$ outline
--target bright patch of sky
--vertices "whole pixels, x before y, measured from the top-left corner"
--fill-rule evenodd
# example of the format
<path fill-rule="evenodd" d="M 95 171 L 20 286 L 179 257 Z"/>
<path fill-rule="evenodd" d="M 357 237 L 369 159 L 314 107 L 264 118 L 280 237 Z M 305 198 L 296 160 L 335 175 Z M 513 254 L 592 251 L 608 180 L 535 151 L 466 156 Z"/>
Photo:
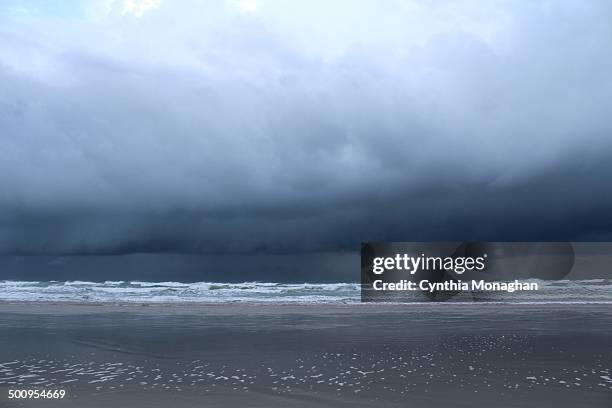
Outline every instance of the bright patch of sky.
<path fill-rule="evenodd" d="M 167 30 L 175 32 L 182 29 L 191 31 L 190 35 L 206 35 L 210 28 L 226 27 L 244 23 L 244 19 L 250 19 L 254 25 L 265 28 L 271 34 L 292 42 L 306 53 L 327 59 L 343 55 L 346 51 L 357 47 L 376 48 L 384 52 L 403 49 L 407 46 L 424 46 L 432 37 L 449 32 L 461 32 L 478 38 L 493 46 L 499 46 L 496 40 L 500 32 L 506 32 L 512 27 L 512 19 L 506 9 L 497 1 L 475 3 L 468 1 L 426 3 L 421 1 L 402 1 L 390 0 L 384 8 L 379 3 L 365 0 L 314 0 L 289 2 L 282 0 L 190 0 L 176 1 L 154 0 L 65 0 L 61 1 L 39 0 L 5 0 L 0 3 L 0 18 L 54 18 L 77 19 L 123 25 L 146 17 L 148 21 L 139 31 L 153 34 Z"/>
<path fill-rule="evenodd" d="M 44 0 L 3 0 L 0 4 L 0 16 L 4 16 L 22 18 L 34 17 L 38 18 L 43 17 L 49 17 L 73 19 L 98 19 L 111 16 L 118 12 L 121 16 L 126 16 L 130 15 L 138 17 L 142 17 L 145 13 L 157 8 L 161 4 L 161 0 L 64 0 L 60 1 Z"/>
<path fill-rule="evenodd" d="M 64 0 L 60 1 L 44 0 L 3 0 L 0 4 L 0 16 L 20 17 L 24 18 L 31 17 L 48 17 L 71 18 L 81 18 L 87 16 L 88 2 L 81 0 Z"/>

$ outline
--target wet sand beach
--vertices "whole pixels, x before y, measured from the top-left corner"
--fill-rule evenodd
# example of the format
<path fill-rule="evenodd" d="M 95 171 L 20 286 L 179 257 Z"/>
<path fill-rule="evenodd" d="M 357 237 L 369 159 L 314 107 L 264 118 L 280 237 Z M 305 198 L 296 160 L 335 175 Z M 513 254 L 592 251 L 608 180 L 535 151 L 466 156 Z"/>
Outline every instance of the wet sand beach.
<path fill-rule="evenodd" d="M 178 304 L 10 303 L 0 303 L 0 406 L 13 407 L 171 407 L 347 407 L 351 406 L 428 407 L 608 407 L 612 405 L 612 307 L 608 304 L 412 304 L 402 305 L 368 304 Z M 65 389 L 68 395 L 61 401 L 7 400 L 8 389 Z"/>

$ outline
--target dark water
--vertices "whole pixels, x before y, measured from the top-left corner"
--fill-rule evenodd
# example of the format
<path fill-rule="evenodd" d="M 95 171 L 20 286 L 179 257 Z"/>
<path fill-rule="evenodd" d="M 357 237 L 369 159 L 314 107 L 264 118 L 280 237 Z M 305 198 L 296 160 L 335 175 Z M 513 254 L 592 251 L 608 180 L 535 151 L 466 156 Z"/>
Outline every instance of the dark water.
<path fill-rule="evenodd" d="M 247 305 L 235 306 L 229 311 L 222 306 L 185 310 L 148 309 L 144 314 L 133 308 L 64 313 L 59 305 L 44 311 L 0 312 L 0 403 L 6 406 L 161 406 L 283 406 L 402 406 L 419 407 L 459 406 L 612 407 L 612 308 L 608 305 L 430 305 L 393 306 L 362 305 L 346 306 L 275 306 L 254 308 Z M 62 402 L 36 401 L 22 402 L 6 401 L 7 389 L 64 388 L 68 395 Z"/>

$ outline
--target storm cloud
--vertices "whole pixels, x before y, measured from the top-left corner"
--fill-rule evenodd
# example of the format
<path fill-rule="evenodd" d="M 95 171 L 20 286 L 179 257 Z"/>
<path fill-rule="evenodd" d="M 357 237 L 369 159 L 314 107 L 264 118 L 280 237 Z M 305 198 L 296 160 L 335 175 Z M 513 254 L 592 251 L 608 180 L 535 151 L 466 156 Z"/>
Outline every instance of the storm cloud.
<path fill-rule="evenodd" d="M 612 238 L 612 117 L 612 5 L 605 1 L 420 2 L 326 1 L 131 1 L 92 1 L 71 12 L 42 9 L 34 2 L 0 8 L 0 252 L 7 254 L 94 254 L 143 252 L 236 253 L 275 253 L 356 250 L 362 240 L 593 240 Z"/>

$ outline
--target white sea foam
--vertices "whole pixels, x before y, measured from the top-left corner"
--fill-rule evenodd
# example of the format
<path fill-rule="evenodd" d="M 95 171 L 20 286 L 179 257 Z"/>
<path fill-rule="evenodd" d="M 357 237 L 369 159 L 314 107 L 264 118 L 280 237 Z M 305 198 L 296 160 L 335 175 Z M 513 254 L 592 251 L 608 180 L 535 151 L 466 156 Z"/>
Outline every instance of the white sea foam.
<path fill-rule="evenodd" d="M 180 282 L 112 281 L 99 282 L 75 281 L 60 282 L 56 281 L 42 282 L 38 281 L 0 281 L 0 300 L 9 301 L 59 301 L 124 302 L 205 302 L 214 303 L 237 302 L 355 303 L 360 301 L 360 283 L 298 283 L 248 282 L 237 283 L 207 282 L 184 283 Z M 482 292 L 474 293 L 465 292 L 455 297 L 450 301 L 470 301 L 474 300 L 493 303 L 527 303 L 531 304 L 554 303 L 612 303 L 612 280 L 604 279 L 574 281 L 538 281 L 541 290 L 531 292 L 499 293 Z M 417 292 L 413 301 L 419 302 L 427 300 Z"/>
<path fill-rule="evenodd" d="M 95 282 L 74 281 L 60 282 L 46 282 L 0 281 L 0 300 L 21 301 L 81 301 L 104 302 L 260 302 L 343 302 L 358 301 L 360 285 L 355 283 L 310 284 L 295 284 L 260 282 L 227 283 L 217 282 L 199 282 L 191 283 L 171 282 L 117 281 Z"/>

